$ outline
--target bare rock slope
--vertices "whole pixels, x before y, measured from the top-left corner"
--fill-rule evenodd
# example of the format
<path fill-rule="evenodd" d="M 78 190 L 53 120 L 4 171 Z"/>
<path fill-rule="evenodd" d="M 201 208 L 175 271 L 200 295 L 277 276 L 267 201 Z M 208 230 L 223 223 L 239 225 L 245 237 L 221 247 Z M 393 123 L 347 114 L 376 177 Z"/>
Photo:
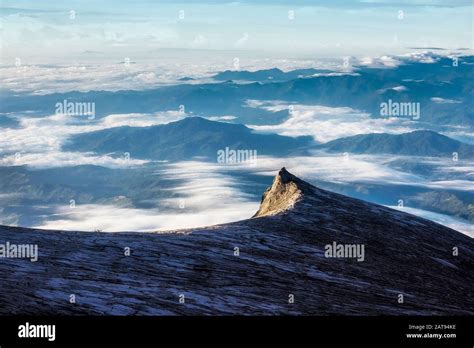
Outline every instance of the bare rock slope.
<path fill-rule="evenodd" d="M 387 208 L 319 189 L 293 176 L 283 168 L 263 196 L 260 209 L 252 219 L 222 225 L 163 233 L 103 233 L 50 231 L 0 226 L 0 243 L 38 244 L 39 258 L 36 263 L 25 259 L 0 258 L 0 314 L 41 314 L 196 315 L 256 314 L 261 315 L 292 314 L 317 315 L 442 315 L 474 315 L 474 295 L 471 288 L 474 283 L 474 240 L 458 232 L 426 220 Z M 330 258 L 325 256 L 325 247 L 334 243 L 364 246 L 364 261 L 354 258 Z M 125 255 L 125 248 L 130 248 L 130 256 Z M 71 303 L 71 295 L 75 295 L 75 303 Z"/>

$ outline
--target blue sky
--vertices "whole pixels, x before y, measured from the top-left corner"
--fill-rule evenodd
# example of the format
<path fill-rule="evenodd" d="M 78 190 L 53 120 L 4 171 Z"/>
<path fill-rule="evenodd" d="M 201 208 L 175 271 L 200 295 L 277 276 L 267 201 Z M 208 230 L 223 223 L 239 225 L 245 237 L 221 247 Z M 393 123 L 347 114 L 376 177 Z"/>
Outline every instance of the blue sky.
<path fill-rule="evenodd" d="M 133 59 L 152 59 L 178 49 L 190 50 L 188 58 L 199 52 L 210 50 L 261 57 L 306 57 L 375 56 L 385 54 L 401 54 L 413 51 L 413 47 L 437 47 L 453 50 L 459 48 L 472 48 L 472 31 L 473 11 L 471 1 L 285 1 L 249 1 L 235 2 L 213 1 L 99 1 L 88 0 L 63 2 L 53 1 L 42 1 L 2 0 L 1 11 L 2 65 L 12 62 L 18 57 L 27 59 L 34 63 L 66 63 L 72 60 L 115 60 L 122 61 L 125 56 Z"/>

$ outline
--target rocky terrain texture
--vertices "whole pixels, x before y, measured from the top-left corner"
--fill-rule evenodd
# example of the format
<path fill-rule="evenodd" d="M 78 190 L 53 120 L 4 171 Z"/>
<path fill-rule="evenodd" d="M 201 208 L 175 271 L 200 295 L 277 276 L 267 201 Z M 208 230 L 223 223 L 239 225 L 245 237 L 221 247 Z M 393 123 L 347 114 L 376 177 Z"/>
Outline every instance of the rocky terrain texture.
<path fill-rule="evenodd" d="M 458 232 L 421 218 L 317 188 L 295 177 L 283 168 L 263 196 L 261 207 L 253 218 L 223 225 L 161 233 L 126 232 L 122 233 L 48 231 L 0 226 L 0 243 L 38 244 L 39 258 L 37 262 L 24 259 L 0 258 L 0 314 L 137 315 L 439 315 L 474 315 L 474 240 Z M 363 244 L 365 248 L 364 262 L 353 258 L 325 258 L 325 246 L 334 242 L 341 244 Z M 71 295 L 75 295 L 75 303 L 70 303 Z M 125 255 L 126 248 L 130 248 L 130 256 Z M 453 255 L 453 248 L 457 248 L 458 256 Z M 403 303 L 398 302 L 403 294 Z"/>

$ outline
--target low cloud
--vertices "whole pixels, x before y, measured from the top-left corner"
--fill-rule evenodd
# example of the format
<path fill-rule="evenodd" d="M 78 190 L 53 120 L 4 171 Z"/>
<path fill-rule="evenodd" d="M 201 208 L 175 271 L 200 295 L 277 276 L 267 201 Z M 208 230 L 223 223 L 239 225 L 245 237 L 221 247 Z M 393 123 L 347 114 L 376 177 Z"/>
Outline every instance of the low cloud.
<path fill-rule="evenodd" d="M 238 117 L 229 115 L 227 116 L 218 116 L 208 117 L 209 120 L 214 121 L 221 121 L 219 122 L 231 121 L 237 118 Z"/>
<path fill-rule="evenodd" d="M 184 208 L 181 212 L 178 207 L 175 213 L 162 213 L 159 211 L 151 209 L 143 209 L 123 208 L 110 205 L 87 205 L 77 206 L 73 209 L 64 207 L 58 208 L 55 217 L 57 219 L 47 221 L 33 227 L 37 228 L 61 230 L 84 231 L 90 231 L 101 230 L 105 232 L 136 231 L 159 231 L 200 227 L 212 225 L 249 218 L 256 210 L 254 204 L 247 204 L 247 205 L 215 207 L 211 209 L 188 213 Z"/>
<path fill-rule="evenodd" d="M 287 158 L 279 158 L 264 156 L 259 156 L 257 166 L 254 170 L 257 174 L 272 176 L 282 167 L 284 166 L 294 174 L 308 181 L 317 180 L 336 183 L 376 183 L 407 184 L 420 181 L 421 177 L 392 169 L 384 164 L 385 157 L 381 157 L 361 155 L 356 155 L 344 156 L 340 154 L 335 155 L 331 154 L 318 153 L 313 156 L 307 157 L 306 156 Z"/>
<path fill-rule="evenodd" d="M 388 55 L 378 56 L 372 57 L 368 56 L 360 58 L 354 58 L 354 62 L 353 65 L 360 66 L 375 68 L 394 68 L 406 63 L 436 63 L 441 57 L 446 56 L 439 53 L 435 53 L 428 49 L 424 49 L 426 50 L 418 52 L 417 51 L 404 54 L 400 55 Z M 436 48 L 437 52 L 440 48 Z"/>
<path fill-rule="evenodd" d="M 393 87 L 392 89 L 398 92 L 405 91 L 407 90 L 407 87 L 405 86 L 395 86 L 397 87 Z"/>
<path fill-rule="evenodd" d="M 199 58 L 200 51 L 196 50 L 189 50 L 189 54 L 183 55 L 182 51 L 159 52 L 160 57 L 152 62 L 146 61 L 135 62 L 119 61 L 113 63 L 105 62 L 61 64 L 30 64 L 26 61 L 22 61 L 20 66 L 8 65 L 0 65 L 0 83 L 3 89 L 42 95 L 46 94 L 79 91 L 85 92 L 103 90 L 108 91 L 153 89 L 161 86 L 182 84 L 181 78 L 188 77 L 193 79 L 185 82 L 187 84 L 197 84 L 209 82 L 213 82 L 212 76 L 222 71 L 234 69 L 233 63 L 234 55 L 229 56 L 224 54 L 211 57 L 207 54 L 204 59 Z M 340 62 L 332 59 L 318 61 L 306 59 L 252 58 L 239 60 L 241 70 L 255 71 L 272 68 L 278 68 L 284 71 L 288 71 L 303 68 L 329 69 L 334 70 L 340 69 Z M 198 39 L 197 43 L 204 45 L 204 37 Z"/>
<path fill-rule="evenodd" d="M 151 114 L 114 114 L 97 121 L 91 121 L 86 118 L 79 118 L 63 114 L 57 114 L 45 117 L 32 117 L 25 115 L 16 115 L 20 123 L 20 128 L 5 128 L 0 130 L 0 165 L 6 166 L 25 165 L 40 168 L 71 166 L 86 164 L 100 165 L 113 168 L 127 166 L 141 165 L 150 161 L 138 160 L 133 158 L 133 154 L 130 154 L 130 158 L 113 158 L 109 156 L 98 156 L 92 153 L 68 152 L 62 152 L 61 147 L 71 135 L 122 126 L 143 127 L 167 123 L 183 119 L 187 115 L 176 111 L 170 111 Z"/>
<path fill-rule="evenodd" d="M 250 100 L 246 104 L 251 107 L 259 108 L 274 112 L 285 110 L 289 110 L 289 118 L 282 123 L 277 125 L 249 125 L 249 127 L 262 132 L 270 132 L 288 136 L 298 136 L 307 135 L 312 136 L 317 142 L 325 142 L 339 138 L 360 134 L 375 133 L 403 133 L 411 131 L 415 128 L 415 122 L 409 120 L 397 118 L 371 118 L 369 114 L 358 111 L 348 107 L 330 107 L 315 105 L 288 104 L 280 101 L 275 102 Z"/>
<path fill-rule="evenodd" d="M 393 206 L 389 206 L 390 208 L 398 210 L 433 221 L 445 226 L 451 228 L 464 234 L 474 239 L 474 225 L 470 223 L 442 214 L 435 213 L 428 211 L 420 209 L 405 207 Z"/>
<path fill-rule="evenodd" d="M 249 218 L 258 210 L 259 202 L 250 195 L 243 193 L 241 189 L 244 183 L 222 172 L 224 168 L 216 164 L 197 162 L 181 162 L 174 164 L 164 165 L 162 169 L 157 172 L 159 178 L 177 179 L 184 184 L 168 189 L 174 193 L 174 198 L 158 201 L 159 209 L 141 209 L 111 205 L 100 205 L 96 204 L 78 205 L 73 208 L 66 206 L 57 206 L 54 214 L 47 220 L 34 227 L 47 229 L 95 231 L 99 229 L 106 232 L 129 231 L 157 231 L 206 226 L 230 222 Z"/>
<path fill-rule="evenodd" d="M 45 169 L 44 168 L 62 167 L 84 165 L 94 165 L 112 168 L 124 168 L 142 165 L 150 161 L 123 157 L 115 158 L 103 155 L 99 156 L 91 153 L 69 152 L 51 151 L 46 153 L 20 153 L 0 158 L 0 166 L 19 166 L 26 165 L 30 167 Z"/>
<path fill-rule="evenodd" d="M 361 183 L 381 185 L 399 185 L 437 189 L 444 189 L 448 188 L 455 191 L 474 192 L 473 182 L 467 178 L 474 176 L 474 172 L 470 171 L 474 165 L 474 162 L 467 162 L 457 168 L 457 175 L 466 179 L 457 179 L 448 180 L 446 174 L 452 175 L 453 162 L 449 159 L 439 159 L 427 161 L 436 165 L 435 171 L 447 179 L 433 179 L 391 168 L 388 164 L 395 159 L 402 159 L 420 164 L 425 160 L 421 158 L 415 158 L 407 156 L 336 154 L 329 154 L 318 151 L 311 156 L 303 156 L 287 158 L 280 158 L 265 156 L 259 156 L 255 167 L 247 168 L 243 165 L 238 165 L 228 168 L 228 170 L 247 170 L 259 175 L 272 176 L 281 168 L 285 167 L 294 174 L 308 181 L 320 181 L 341 184 Z"/>
<path fill-rule="evenodd" d="M 440 104 L 458 104 L 463 102 L 461 101 L 450 99 L 448 99 L 436 97 L 433 97 L 429 99 L 435 103 Z"/>
<path fill-rule="evenodd" d="M 164 124 L 171 122 L 178 121 L 187 116 L 183 113 L 178 111 L 170 111 L 166 112 L 163 112 L 151 114 L 138 113 L 122 114 L 112 114 L 102 119 L 100 123 L 96 126 L 101 129 L 117 127 L 123 126 L 138 127 L 146 127 L 155 125 Z"/>
<path fill-rule="evenodd" d="M 472 191 L 472 182 L 458 180 L 433 182 L 415 175 L 395 170 L 384 165 L 386 158 L 379 156 L 351 156 L 346 160 L 340 155 L 316 156 L 318 157 L 296 157 L 287 159 L 268 157 L 259 157 L 257 167 L 251 168 L 241 165 L 223 166 L 218 164 L 192 161 L 166 164 L 156 172 L 158 178 L 179 180 L 180 184 L 168 189 L 174 193 L 172 198 L 164 199 L 158 202 L 159 209 L 143 209 L 98 204 L 78 205 L 72 209 L 67 206 L 58 207 L 50 219 L 36 226 L 37 228 L 92 231 L 98 229 L 109 232 L 124 231 L 158 231 L 205 226 L 236 221 L 251 217 L 258 208 L 260 198 L 244 193 L 243 186 L 252 184 L 233 174 L 241 172 L 273 177 L 281 167 L 286 166 L 291 172 L 307 181 L 324 181 L 338 184 L 365 183 L 381 185 L 402 185 L 434 188 Z M 412 208 L 402 208 L 406 212 L 432 220 L 472 236 L 474 232 L 469 223 L 445 215 Z"/>
<path fill-rule="evenodd" d="M 402 62 L 399 57 L 392 56 L 388 56 L 384 55 L 386 56 L 376 57 L 363 57 L 359 59 L 356 59 L 354 65 L 361 66 L 371 67 L 376 68 L 393 68 L 398 66 L 402 64 Z"/>

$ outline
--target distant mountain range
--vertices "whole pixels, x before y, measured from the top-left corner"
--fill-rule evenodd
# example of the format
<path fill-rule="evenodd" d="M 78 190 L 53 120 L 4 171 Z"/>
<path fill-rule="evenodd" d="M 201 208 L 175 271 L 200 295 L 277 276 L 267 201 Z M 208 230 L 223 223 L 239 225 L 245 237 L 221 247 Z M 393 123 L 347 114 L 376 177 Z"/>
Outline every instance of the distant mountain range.
<path fill-rule="evenodd" d="M 310 77 L 316 74 L 332 73 L 333 71 L 329 70 L 317 69 L 299 69 L 285 72 L 277 68 L 261 70 L 254 71 L 228 70 L 217 74 L 212 77 L 216 80 L 225 81 L 233 80 L 244 81 L 257 81 L 262 82 L 281 81 L 285 81 L 299 78 Z"/>
<path fill-rule="evenodd" d="M 330 152 L 344 152 L 360 154 L 386 154 L 416 156 L 443 157 L 453 157 L 453 153 L 457 153 L 458 159 L 474 159 L 474 145 L 466 144 L 432 131 L 424 130 L 419 130 L 408 133 L 402 134 L 388 134 L 384 133 L 364 134 L 337 139 L 318 146 Z"/>
<path fill-rule="evenodd" d="M 241 315 L 474 315 L 473 273 L 474 239 L 436 223 L 401 212 L 317 188 L 291 174 L 283 168 L 263 195 L 261 206 L 254 218 L 223 225 L 157 233 L 117 233 L 34 230 L 27 228 L 0 226 L 0 240 L 15 245 L 37 245 L 40 251 L 37 261 L 10 259 L 0 262 L 0 275 L 17 275 L 0 277 L 2 296 L 1 315 Z M 77 303 L 69 306 L 67 301 L 70 294 L 75 294 Z M 131 257 L 124 256 L 124 249 L 130 247 Z"/>
<path fill-rule="evenodd" d="M 202 157 L 212 161 L 217 161 L 218 151 L 233 151 L 241 150 L 256 151 L 256 155 L 274 155 L 281 156 L 288 155 L 310 145 L 313 141 L 311 137 L 289 137 L 272 134 L 259 134 L 243 125 L 212 121 L 199 117 L 189 117 L 179 121 L 161 125 L 146 127 L 119 127 L 76 135 L 64 146 L 65 150 L 74 151 L 91 151 L 101 154 L 107 154 L 114 153 L 120 155 L 128 152 L 132 157 L 159 160 L 183 160 L 198 157 Z"/>
<path fill-rule="evenodd" d="M 146 127 L 119 127 L 75 135 L 65 144 L 64 149 L 70 151 L 95 152 L 101 154 L 113 154 L 122 155 L 129 152 L 132 157 L 159 160 L 186 160 L 196 157 L 202 157 L 212 161 L 217 160 L 217 152 L 221 150 L 256 150 L 257 154 L 281 156 L 306 154 L 310 148 L 322 149 L 329 152 L 345 152 L 359 154 L 385 154 L 415 156 L 442 157 L 452 157 L 457 154 L 458 160 L 469 159 L 474 159 L 474 145 L 466 144 L 435 132 L 427 130 L 419 130 L 402 134 L 390 134 L 382 133 L 364 134 L 341 138 L 322 144 L 316 145 L 310 136 L 296 138 L 274 134 L 266 134 L 256 133 L 244 125 L 212 121 L 199 117 L 189 117 L 182 120 L 162 125 Z"/>
<path fill-rule="evenodd" d="M 238 71 L 228 71 L 216 75 L 215 79 L 227 81 L 222 83 L 182 84 L 141 91 L 100 91 L 59 93 L 44 95 L 31 95 L 18 92 L 0 91 L 0 113 L 19 112 L 27 110 L 35 110 L 38 114 L 51 115 L 55 110 L 55 104 L 66 99 L 71 102 L 96 102 L 96 118 L 119 113 L 153 113 L 163 111 L 178 110 L 180 105 L 184 105 L 188 114 L 207 117 L 214 116 L 231 115 L 236 117 L 234 123 L 255 124 L 278 124 L 288 118 L 288 112 L 277 112 L 249 107 L 246 100 L 274 100 L 312 105 L 320 105 L 332 107 L 349 107 L 369 113 L 374 117 L 380 117 L 380 104 L 389 101 L 419 103 L 421 111 L 419 120 L 437 127 L 445 125 L 474 126 L 474 56 L 459 57 L 458 65 L 453 66 L 453 60 L 447 57 L 435 57 L 436 61 L 432 63 L 408 62 L 394 68 L 379 68 L 357 67 L 354 74 L 322 76 L 312 76 L 315 71 L 308 69 L 283 72 L 279 68 L 254 72 Z M 230 80 L 245 80 L 251 83 L 241 83 L 227 82 Z"/>

